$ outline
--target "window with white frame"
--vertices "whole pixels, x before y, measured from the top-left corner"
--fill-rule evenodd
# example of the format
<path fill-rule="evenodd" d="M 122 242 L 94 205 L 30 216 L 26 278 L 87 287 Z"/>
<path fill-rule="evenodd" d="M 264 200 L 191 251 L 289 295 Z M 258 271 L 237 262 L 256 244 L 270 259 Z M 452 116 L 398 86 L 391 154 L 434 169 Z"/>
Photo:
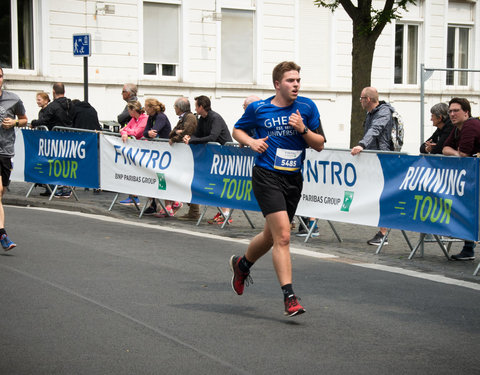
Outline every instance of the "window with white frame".
<path fill-rule="evenodd" d="M 34 37 L 33 30 L 34 26 L 33 5 L 33 0 L 8 0 L 2 2 L 2 9 L 0 19 L 0 30 L 2 30 L 0 34 L 0 66 L 7 69 L 24 70 L 32 70 L 35 68 Z"/>
<path fill-rule="evenodd" d="M 253 68 L 254 44 L 254 12 L 250 10 L 222 9 L 221 34 L 221 82 L 244 83 L 252 83 L 254 75 Z"/>
<path fill-rule="evenodd" d="M 395 57 L 394 84 L 417 84 L 417 74 L 418 52 L 418 25 L 404 24 L 396 24 L 395 29 Z"/>
<path fill-rule="evenodd" d="M 470 28 L 466 27 L 448 26 L 446 65 L 447 68 L 464 69 L 468 69 L 469 65 L 469 46 Z M 446 74 L 446 84 L 449 85 L 468 86 L 468 72 L 460 72 L 448 71 Z"/>
<path fill-rule="evenodd" d="M 144 75 L 166 77 L 176 77 L 179 63 L 179 5 L 174 4 L 147 2 L 143 2 L 143 71 Z"/>

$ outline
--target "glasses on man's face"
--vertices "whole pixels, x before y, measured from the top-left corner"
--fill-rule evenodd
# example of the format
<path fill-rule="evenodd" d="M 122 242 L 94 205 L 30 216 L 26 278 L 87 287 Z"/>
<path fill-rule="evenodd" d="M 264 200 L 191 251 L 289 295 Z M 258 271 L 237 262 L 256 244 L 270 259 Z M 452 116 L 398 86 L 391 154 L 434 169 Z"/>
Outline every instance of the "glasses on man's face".
<path fill-rule="evenodd" d="M 363 99 L 367 99 L 369 97 L 360 97 L 359 99 L 360 103 Z"/>
<path fill-rule="evenodd" d="M 453 113 L 457 113 L 461 111 L 461 109 L 450 109 L 452 110 L 448 110 L 449 115 L 450 114 Z"/>
<path fill-rule="evenodd" d="M 122 94 L 125 93 L 127 93 L 129 91 L 123 90 L 122 89 Z"/>

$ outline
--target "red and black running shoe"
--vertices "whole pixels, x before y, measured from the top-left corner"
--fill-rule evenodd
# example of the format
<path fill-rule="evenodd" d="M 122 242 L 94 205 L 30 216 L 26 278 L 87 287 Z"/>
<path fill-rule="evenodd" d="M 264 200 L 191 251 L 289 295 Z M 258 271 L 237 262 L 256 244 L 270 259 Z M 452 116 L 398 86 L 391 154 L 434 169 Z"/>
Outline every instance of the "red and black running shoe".
<path fill-rule="evenodd" d="M 245 272 L 241 271 L 238 265 L 242 257 L 233 255 L 230 259 L 230 268 L 233 273 L 231 284 L 232 288 L 237 295 L 243 295 L 244 287 L 253 284 L 253 280 L 249 274 L 249 272 Z"/>
<path fill-rule="evenodd" d="M 296 296 L 292 294 L 292 295 L 288 296 L 286 300 L 285 301 L 285 315 L 291 317 L 297 315 L 299 315 L 305 312 L 305 310 L 299 303 Z"/>

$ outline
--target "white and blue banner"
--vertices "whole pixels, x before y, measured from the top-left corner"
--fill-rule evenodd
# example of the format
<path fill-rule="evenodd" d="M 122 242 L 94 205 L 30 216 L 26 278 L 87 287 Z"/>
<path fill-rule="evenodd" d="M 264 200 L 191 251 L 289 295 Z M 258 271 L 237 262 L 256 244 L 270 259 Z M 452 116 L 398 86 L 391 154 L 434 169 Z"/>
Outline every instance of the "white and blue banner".
<path fill-rule="evenodd" d="M 163 142 L 129 139 L 124 143 L 120 137 L 100 135 L 101 164 L 100 171 L 101 189 L 135 195 L 188 202 L 192 201 L 191 186 L 193 178 L 194 164 L 194 159 L 189 147 L 184 144 L 174 144 L 170 146 L 168 142 Z"/>
<path fill-rule="evenodd" d="M 98 147 L 97 133 L 55 132 L 22 130 L 24 146 L 23 153 L 29 157 L 24 157 L 24 181 L 39 183 L 94 188 L 99 188 Z M 18 154 L 20 149 L 15 149 Z M 17 155 L 18 159 L 22 157 Z"/>
<path fill-rule="evenodd" d="M 391 228 L 442 235 L 471 240 L 478 240 L 479 182 L 479 160 L 475 158 L 466 158 L 388 154 L 362 153 L 353 157 L 349 151 L 325 150 L 319 153 L 309 148 L 303 170 L 304 184 L 297 214 L 328 220 Z"/>
<path fill-rule="evenodd" d="M 429 233 L 476 241 L 479 235 L 479 158 L 419 156 L 366 152 L 353 156 L 346 150 L 325 150 L 319 153 L 308 148 L 303 168 L 304 186 L 296 214 L 327 220 Z M 251 176 L 255 153 L 250 149 L 231 146 L 172 144 L 129 139 L 125 143 L 118 137 L 100 134 L 100 173 L 98 169 L 96 134 L 25 131 L 17 139 L 13 173 L 19 180 L 23 174 L 25 181 L 89 187 L 97 187 L 100 174 L 100 187 L 105 190 L 150 197 L 246 210 L 259 211 L 258 204 L 253 194 Z"/>

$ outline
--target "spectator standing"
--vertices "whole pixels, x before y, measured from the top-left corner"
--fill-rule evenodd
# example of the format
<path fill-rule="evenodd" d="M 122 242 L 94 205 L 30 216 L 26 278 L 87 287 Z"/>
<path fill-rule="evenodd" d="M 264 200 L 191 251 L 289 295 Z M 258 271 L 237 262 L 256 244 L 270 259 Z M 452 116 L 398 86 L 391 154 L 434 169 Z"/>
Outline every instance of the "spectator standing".
<path fill-rule="evenodd" d="M 122 96 L 123 100 L 127 103 L 125 107 L 121 113 L 117 116 L 117 120 L 121 127 L 125 126 L 131 120 L 131 116 L 128 110 L 128 103 L 138 101 L 137 94 L 138 89 L 136 84 L 130 83 L 125 83 L 122 89 Z"/>
<path fill-rule="evenodd" d="M 223 118 L 217 113 L 212 110 L 210 99 L 206 96 L 202 95 L 195 98 L 195 108 L 198 116 L 200 116 L 198 120 L 197 127 L 193 135 L 185 135 L 183 139 L 186 144 L 204 144 L 210 142 L 217 142 L 222 145 L 228 142 L 232 142 L 232 138 L 229 130 Z M 229 214 L 229 208 L 221 208 L 223 214 L 217 213 L 215 217 L 207 222 L 210 224 L 223 224 L 225 219 Z M 230 224 L 232 221 L 230 218 L 229 220 Z"/>
<path fill-rule="evenodd" d="M 420 153 L 429 154 L 442 154 L 443 147 L 446 140 L 450 134 L 454 127 L 454 126 L 450 120 L 448 113 L 448 105 L 445 103 L 437 103 L 430 109 L 431 115 L 431 119 L 433 126 L 437 128 L 433 134 L 420 147 Z"/>
<path fill-rule="evenodd" d="M 276 95 L 248 106 L 241 119 L 235 124 L 233 135 L 238 142 L 248 146 L 258 154 L 252 174 L 252 188 L 266 221 L 263 232 L 254 237 L 243 256 L 231 256 L 230 267 L 233 273 L 232 288 L 239 295 L 243 294 L 245 284 L 250 280 L 250 269 L 256 261 L 264 255 L 273 247 L 272 254 L 274 266 L 284 297 L 285 315 L 294 316 L 305 312 L 294 293 L 292 283 L 292 271 L 290 251 L 290 225 L 300 199 L 303 181 L 301 169 L 305 155 L 305 149 L 309 146 L 318 151 L 323 149 L 324 137 L 314 131 L 320 126 L 318 109 L 312 100 L 299 96 L 300 84 L 300 67 L 293 62 L 282 62 L 275 67 L 272 74 Z M 254 128 L 259 139 L 254 139 L 246 132 Z"/>
<path fill-rule="evenodd" d="M 123 142 L 126 143 L 129 137 L 130 136 L 140 140 L 143 136 L 143 134 L 148 118 L 149 117 L 145 114 L 140 102 L 136 101 L 134 102 L 129 102 L 127 105 L 128 112 L 131 118 L 127 125 L 121 130 L 121 137 Z M 118 203 L 125 205 L 130 205 L 139 204 L 139 200 L 137 196 L 131 195 L 124 200 L 123 200 Z"/>
<path fill-rule="evenodd" d="M 10 182 L 10 178 L 12 167 L 11 159 L 14 155 L 15 133 L 15 127 L 25 127 L 28 121 L 23 103 L 17 95 L 11 92 L 3 90 L 4 72 L 0 66 L 0 157 L 0 172 L 1 176 L 0 181 L 0 243 L 5 252 L 15 248 L 16 244 L 9 238 L 5 229 L 5 215 L 2 202 L 3 195 Z"/>
<path fill-rule="evenodd" d="M 465 98 L 461 98 L 455 97 L 450 100 L 449 105 L 449 111 L 450 119 L 455 127 L 445 142 L 443 150 L 443 154 L 449 156 L 470 157 L 476 154 L 480 153 L 480 119 L 471 117 L 471 107 L 469 101 Z M 475 242 L 471 241 L 465 241 L 461 253 L 451 256 L 452 260 L 462 261 L 475 260 L 474 254 Z"/>
<path fill-rule="evenodd" d="M 390 104 L 383 101 L 379 101 L 379 97 L 377 89 L 373 87 L 366 87 L 361 91 L 360 101 L 363 109 L 367 111 L 364 127 L 364 136 L 357 146 L 353 147 L 351 151 L 351 155 L 356 155 L 365 150 L 391 151 L 392 143 L 391 136 L 391 132 L 393 125 L 393 116 L 394 109 Z M 377 246 L 380 245 L 386 234 L 388 228 L 380 227 L 378 231 L 373 238 L 367 241 L 368 244 Z M 384 245 L 389 244 L 385 238 Z"/>
<path fill-rule="evenodd" d="M 182 142 L 185 136 L 191 136 L 195 132 L 197 125 L 197 117 L 191 112 L 189 99 L 181 97 L 175 101 L 174 108 L 179 119 L 176 125 L 169 135 L 169 144 L 171 145 Z M 188 213 L 177 218 L 180 220 L 198 220 L 200 216 L 200 209 L 198 204 L 188 203 L 189 207 Z"/>
<path fill-rule="evenodd" d="M 86 129 L 88 130 L 101 131 L 101 127 L 98 118 L 97 110 L 87 102 L 75 99 L 72 101 L 73 105 L 73 114 L 72 116 L 73 128 Z"/>

